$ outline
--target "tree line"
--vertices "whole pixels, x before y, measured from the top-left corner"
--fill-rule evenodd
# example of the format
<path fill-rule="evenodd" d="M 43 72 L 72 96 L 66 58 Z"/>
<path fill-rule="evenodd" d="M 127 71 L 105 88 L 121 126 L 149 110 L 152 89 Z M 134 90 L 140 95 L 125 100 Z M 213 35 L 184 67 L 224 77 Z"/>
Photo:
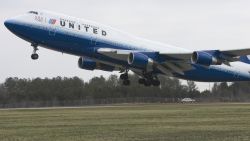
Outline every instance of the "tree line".
<path fill-rule="evenodd" d="M 227 83 L 215 83 L 211 91 L 208 90 L 204 91 L 199 91 L 196 85 L 193 81 L 188 81 L 187 84 L 182 84 L 181 81 L 175 78 L 164 77 L 160 77 L 161 85 L 160 87 L 146 87 L 137 83 L 139 77 L 135 75 L 130 75 L 131 85 L 129 86 L 123 86 L 118 76 L 112 75 L 106 79 L 102 76 L 92 78 L 88 83 L 77 77 L 68 78 L 64 77 L 47 78 L 43 79 L 39 78 L 31 79 L 22 79 L 14 77 L 7 78 L 4 83 L 0 84 L 0 107 L 22 107 L 32 107 L 32 103 L 36 106 L 55 106 L 91 104 L 98 104 L 130 102 L 145 102 L 146 99 L 149 102 L 177 102 L 181 99 L 187 97 L 196 99 L 198 101 L 249 101 L 250 99 L 250 82 L 237 82 L 229 84 Z"/>

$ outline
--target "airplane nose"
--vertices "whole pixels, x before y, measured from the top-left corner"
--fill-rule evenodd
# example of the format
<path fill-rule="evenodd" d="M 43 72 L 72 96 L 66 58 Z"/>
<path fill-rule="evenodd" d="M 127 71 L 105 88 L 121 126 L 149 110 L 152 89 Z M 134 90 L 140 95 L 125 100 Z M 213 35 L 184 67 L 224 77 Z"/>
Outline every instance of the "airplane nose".
<path fill-rule="evenodd" d="M 26 39 L 27 37 L 26 38 L 27 31 L 28 31 L 30 27 L 26 25 L 25 24 L 22 20 L 22 16 L 17 16 L 19 17 L 13 17 L 15 18 L 7 19 L 8 20 L 4 21 L 4 24 L 9 31 L 16 35 L 20 37 L 24 37 L 24 35 Z"/>
<path fill-rule="evenodd" d="M 10 31 L 11 26 L 13 23 L 12 24 L 11 20 L 6 20 L 4 23 L 5 27 L 9 29 Z"/>
<path fill-rule="evenodd" d="M 13 31 L 14 30 L 16 25 L 14 20 L 6 20 L 4 23 L 4 24 L 6 27 L 7 28 L 11 31 Z"/>
<path fill-rule="evenodd" d="M 5 28 L 6 27 L 8 26 L 8 20 L 4 21 Z"/>
<path fill-rule="evenodd" d="M 7 21 L 8 20 L 4 21 L 4 24 L 7 28 L 7 23 L 8 25 Z"/>

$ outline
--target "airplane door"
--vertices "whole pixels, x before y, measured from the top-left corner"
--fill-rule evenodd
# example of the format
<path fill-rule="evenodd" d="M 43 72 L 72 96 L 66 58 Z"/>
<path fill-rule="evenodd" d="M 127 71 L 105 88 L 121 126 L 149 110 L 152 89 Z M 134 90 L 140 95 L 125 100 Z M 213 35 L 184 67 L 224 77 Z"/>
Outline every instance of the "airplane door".
<path fill-rule="evenodd" d="M 55 36 L 56 34 L 56 30 L 57 32 L 56 27 L 49 27 L 49 36 Z"/>
<path fill-rule="evenodd" d="M 96 40 L 97 42 L 97 38 L 94 34 L 92 37 L 91 35 L 91 44 L 92 46 L 96 46 L 97 45 Z"/>

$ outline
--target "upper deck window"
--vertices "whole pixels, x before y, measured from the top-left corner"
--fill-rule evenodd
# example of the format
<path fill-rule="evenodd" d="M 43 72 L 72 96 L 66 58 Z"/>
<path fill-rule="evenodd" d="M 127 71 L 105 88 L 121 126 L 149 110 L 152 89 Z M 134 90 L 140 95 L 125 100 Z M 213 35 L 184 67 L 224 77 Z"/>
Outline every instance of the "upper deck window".
<path fill-rule="evenodd" d="M 29 11 L 28 13 L 34 14 L 38 15 L 38 12 L 34 11 Z"/>

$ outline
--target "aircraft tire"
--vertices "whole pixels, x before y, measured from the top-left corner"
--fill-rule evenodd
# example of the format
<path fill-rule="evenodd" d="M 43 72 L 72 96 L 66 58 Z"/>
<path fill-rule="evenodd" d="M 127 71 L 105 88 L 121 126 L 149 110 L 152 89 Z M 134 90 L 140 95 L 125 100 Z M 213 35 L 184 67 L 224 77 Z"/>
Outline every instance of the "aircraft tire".
<path fill-rule="evenodd" d="M 31 59 L 36 60 L 39 58 L 39 55 L 35 53 L 31 55 Z"/>
<path fill-rule="evenodd" d="M 122 80 L 127 80 L 128 78 L 128 74 L 126 73 L 122 74 L 120 76 L 121 81 Z"/>

